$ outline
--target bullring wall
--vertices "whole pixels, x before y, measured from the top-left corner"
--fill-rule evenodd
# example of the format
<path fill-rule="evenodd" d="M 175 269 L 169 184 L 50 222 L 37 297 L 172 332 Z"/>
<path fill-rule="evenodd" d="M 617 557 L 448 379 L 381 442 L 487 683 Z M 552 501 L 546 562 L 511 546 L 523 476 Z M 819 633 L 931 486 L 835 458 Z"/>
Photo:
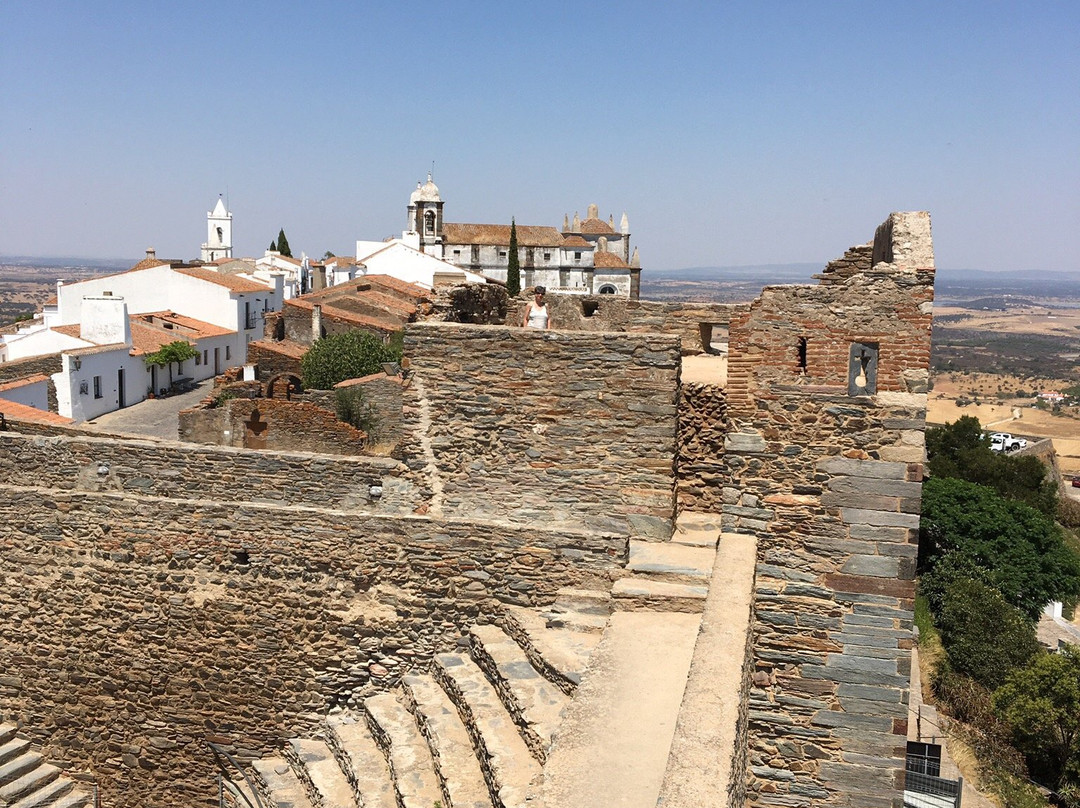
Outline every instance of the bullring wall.
<path fill-rule="evenodd" d="M 660 538 L 670 537 L 674 506 L 674 470 L 680 341 L 675 335 L 561 332 L 495 326 L 421 323 L 405 327 L 405 354 L 410 360 L 410 380 L 403 393 L 408 466 L 429 478 L 432 514 L 531 523 L 554 529 L 567 527 Z"/>
<path fill-rule="evenodd" d="M 362 512 L 362 496 L 351 511 L 319 505 L 351 500 L 341 479 L 351 464 L 338 458 L 270 455 L 239 450 L 165 447 L 155 467 L 152 444 L 3 435 L 0 471 L 0 609 L 6 628 L 0 635 L 0 714 L 18 721 L 50 759 L 95 772 L 106 806 L 214 806 L 216 788 L 204 737 L 223 743 L 245 758 L 271 752 L 286 738 L 312 727 L 330 709 L 392 686 L 408 666 L 425 664 L 433 652 L 449 649 L 481 613 L 490 619 L 502 602 L 549 603 L 560 586 L 598 586 L 626 556 L 626 537 Z M 242 481 L 256 472 L 277 504 L 261 504 Z M 365 489 L 375 468 L 357 463 L 351 478 Z M 92 478 L 106 465 L 110 484 L 100 491 Z"/>

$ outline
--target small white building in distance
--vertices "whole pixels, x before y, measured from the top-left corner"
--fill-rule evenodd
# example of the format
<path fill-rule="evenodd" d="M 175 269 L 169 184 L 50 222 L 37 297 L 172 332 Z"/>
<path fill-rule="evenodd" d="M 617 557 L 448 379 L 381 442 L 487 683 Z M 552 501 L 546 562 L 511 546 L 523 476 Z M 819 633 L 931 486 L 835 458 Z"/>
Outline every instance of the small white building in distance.
<path fill-rule="evenodd" d="M 232 258 L 232 213 L 227 211 L 220 196 L 213 211 L 207 213 L 207 225 L 208 231 L 207 242 L 202 245 L 201 252 L 201 260 L 205 263 L 210 263 L 223 258 Z"/>
<path fill-rule="evenodd" d="M 624 212 L 617 232 L 611 215 L 607 221 L 600 219 L 596 205 L 590 205 L 584 221 L 575 213 L 573 220 L 565 216 L 561 233 L 556 227 L 516 224 L 522 288 L 543 285 L 553 292 L 585 294 L 613 294 L 637 300 L 640 289 L 640 261 L 636 248 L 631 252 L 628 218 Z M 505 282 L 509 263 L 510 223 L 498 224 L 449 223 L 444 221 L 441 196 L 429 173 L 427 183 L 419 184 L 409 199 L 407 228 L 401 237 L 405 244 L 470 271 Z"/>

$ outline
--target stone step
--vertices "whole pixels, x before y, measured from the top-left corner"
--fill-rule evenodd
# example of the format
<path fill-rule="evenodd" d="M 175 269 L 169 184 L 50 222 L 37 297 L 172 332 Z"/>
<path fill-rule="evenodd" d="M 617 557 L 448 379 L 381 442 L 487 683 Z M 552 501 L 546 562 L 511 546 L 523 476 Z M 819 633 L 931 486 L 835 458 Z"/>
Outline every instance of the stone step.
<path fill-rule="evenodd" d="M 24 739 L 13 737 L 0 746 L 0 766 L 30 751 L 30 742 Z"/>
<path fill-rule="evenodd" d="M 522 735 L 534 756 L 542 764 L 561 720 L 562 713 L 569 701 L 569 697 L 546 679 L 533 667 L 521 647 L 500 628 L 494 625 L 474 625 L 470 631 L 473 657 L 492 683 L 507 709 L 517 724 Z"/>
<path fill-rule="evenodd" d="M 35 752 L 31 751 L 28 743 L 20 754 L 11 758 L 0 766 L 0 785 L 9 783 L 17 779 L 43 762 L 42 756 Z"/>
<path fill-rule="evenodd" d="M 286 759 L 282 757 L 271 757 L 253 761 L 252 767 L 262 785 L 262 792 L 273 808 L 314 808 L 301 782 Z"/>
<path fill-rule="evenodd" d="M 476 757 L 472 742 L 454 704 L 434 679 L 428 675 L 407 675 L 402 680 L 403 690 L 420 727 L 430 746 L 444 793 L 453 808 L 493 808 L 490 792 Z"/>
<path fill-rule="evenodd" d="M 566 714 L 545 766 L 543 783 L 535 791 L 529 804 L 581 808 L 656 808 L 700 620 L 697 614 L 674 614 L 651 612 L 615 612 L 590 664 L 590 668 Z"/>
<path fill-rule="evenodd" d="M 344 770 L 364 808 L 398 808 L 392 780 L 386 757 L 376 743 L 363 717 L 349 712 L 330 717 L 326 722 L 330 732 L 328 740 L 342 764 Z"/>
<path fill-rule="evenodd" d="M 0 745 L 5 744 L 15 738 L 17 733 L 17 726 L 13 724 L 9 723 L 0 722 Z"/>
<path fill-rule="evenodd" d="M 721 518 L 719 514 L 683 511 L 677 518 L 671 542 L 691 546 L 716 547 L 719 541 L 721 533 Z"/>
<path fill-rule="evenodd" d="M 632 540 L 629 543 L 629 561 L 626 568 L 637 575 L 676 583 L 697 584 L 707 583 L 711 576 L 715 557 L 715 547 L 697 547 L 668 542 L 647 542 Z"/>
<path fill-rule="evenodd" d="M 55 801 L 50 808 L 93 808 L 94 802 L 93 794 L 77 789 Z"/>
<path fill-rule="evenodd" d="M 529 751 L 514 722 L 495 690 L 477 665 L 466 657 L 456 654 L 438 654 L 435 658 L 433 671 L 436 678 L 454 702 L 468 729 L 475 748 L 481 751 L 478 756 L 498 808 L 520 808 L 524 806 L 530 783 L 541 773 L 541 767 Z"/>
<path fill-rule="evenodd" d="M 520 645 L 534 666 L 568 695 L 572 695 L 581 681 L 592 653 L 600 639 L 600 634 L 567 628 L 550 627 L 548 620 L 535 610 L 527 607 L 507 606 L 505 610 L 505 629 Z"/>
<path fill-rule="evenodd" d="M 46 763 L 42 763 L 14 780 L 0 787 L 0 804 L 10 804 L 48 785 L 59 777 L 61 770 L 57 767 Z"/>
<path fill-rule="evenodd" d="M 582 589 L 564 587 L 557 591 L 554 607 L 561 611 L 571 611 L 584 614 L 607 615 L 611 612 L 610 593 L 606 590 Z"/>
<path fill-rule="evenodd" d="M 317 798 L 316 802 L 327 808 L 359 808 L 351 786 L 329 746 L 322 740 L 297 738 L 288 742 L 302 782 L 306 778 Z"/>
<path fill-rule="evenodd" d="M 64 777 L 58 777 L 43 787 L 37 789 L 10 805 L 10 808 L 41 808 L 54 805 L 57 800 L 70 793 L 74 787 L 72 781 Z"/>
<path fill-rule="evenodd" d="M 369 724 L 374 737 L 386 754 L 400 805 L 404 808 L 431 808 L 436 801 L 443 802 L 443 796 L 431 752 L 412 715 L 402 703 L 391 693 L 383 693 L 364 699 L 364 705 L 370 719 Z"/>
<path fill-rule="evenodd" d="M 605 628 L 609 618 L 609 614 L 594 614 L 571 611 L 559 611 L 553 605 L 540 613 L 551 627 L 585 632 L 600 635 Z"/>
<path fill-rule="evenodd" d="M 630 576 L 616 581 L 612 588 L 613 600 L 618 611 L 650 611 L 699 613 L 703 611 L 704 605 L 708 592 L 708 587 L 654 580 L 636 576 Z"/>

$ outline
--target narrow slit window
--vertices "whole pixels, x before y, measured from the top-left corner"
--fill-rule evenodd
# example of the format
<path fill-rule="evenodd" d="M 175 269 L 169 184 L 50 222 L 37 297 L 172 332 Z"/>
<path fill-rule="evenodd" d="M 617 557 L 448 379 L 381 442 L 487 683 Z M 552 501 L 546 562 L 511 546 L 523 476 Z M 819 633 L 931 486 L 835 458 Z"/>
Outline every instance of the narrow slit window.
<path fill-rule="evenodd" d="M 797 349 L 798 349 L 798 360 L 799 372 L 803 374 L 807 372 L 807 337 L 799 337 Z"/>

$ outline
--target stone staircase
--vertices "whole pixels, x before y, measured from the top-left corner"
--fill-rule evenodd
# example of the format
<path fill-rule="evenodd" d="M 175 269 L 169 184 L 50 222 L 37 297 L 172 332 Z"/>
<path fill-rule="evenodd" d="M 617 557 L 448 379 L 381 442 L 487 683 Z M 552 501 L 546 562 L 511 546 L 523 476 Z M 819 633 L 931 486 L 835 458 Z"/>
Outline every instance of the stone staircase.
<path fill-rule="evenodd" d="M 685 514 L 669 542 L 630 542 L 627 576 L 617 580 L 610 591 L 563 589 L 550 607 L 506 606 L 499 625 L 483 624 L 470 629 L 468 652 L 437 654 L 428 672 L 406 674 L 396 690 L 366 698 L 362 709 L 328 717 L 318 737 L 291 739 L 282 754 L 253 762 L 254 780 L 265 804 L 277 808 L 465 808 L 563 808 L 606 805 L 655 806 L 663 786 L 677 726 L 685 723 L 684 692 L 701 649 L 695 651 L 717 562 L 718 517 Z"/>
<path fill-rule="evenodd" d="M 33 750 L 29 741 L 18 737 L 16 725 L 0 722 L 0 808 L 92 808 L 94 801 L 92 792 L 63 774 L 61 769 L 45 762 L 41 754 Z"/>
<path fill-rule="evenodd" d="M 281 754 L 253 762 L 254 781 L 265 804 L 279 808 L 434 808 L 514 808 L 524 805 L 531 784 L 539 777 L 562 714 L 587 670 L 589 658 L 609 619 L 612 601 L 608 592 L 567 589 L 560 592 L 553 606 L 537 609 L 507 606 L 501 625 L 479 624 L 470 631 L 468 653 L 445 653 L 435 656 L 430 672 L 406 674 L 397 690 L 365 698 L 363 710 L 340 713 L 327 718 L 319 737 L 291 739 Z"/>

